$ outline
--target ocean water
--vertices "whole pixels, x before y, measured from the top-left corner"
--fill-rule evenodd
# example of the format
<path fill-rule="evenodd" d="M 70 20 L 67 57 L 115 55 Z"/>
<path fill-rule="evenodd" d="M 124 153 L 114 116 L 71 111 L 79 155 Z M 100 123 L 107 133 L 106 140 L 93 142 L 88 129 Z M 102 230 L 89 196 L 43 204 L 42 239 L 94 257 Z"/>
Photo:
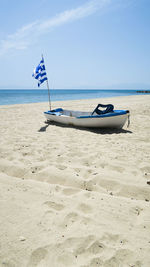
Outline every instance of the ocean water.
<path fill-rule="evenodd" d="M 50 90 L 51 101 L 75 100 L 84 99 L 88 99 L 101 98 L 110 97 L 123 96 L 134 95 L 138 94 L 136 90 L 104 90 L 86 89 L 82 90 L 78 89 L 74 90 L 66 89 L 54 89 Z M 44 89 L 32 90 L 15 90 L 13 89 L 9 90 L 3 89 L 5 90 L 0 90 L 0 105 L 11 105 L 15 104 L 32 103 L 44 102 L 48 102 L 48 91 Z"/>

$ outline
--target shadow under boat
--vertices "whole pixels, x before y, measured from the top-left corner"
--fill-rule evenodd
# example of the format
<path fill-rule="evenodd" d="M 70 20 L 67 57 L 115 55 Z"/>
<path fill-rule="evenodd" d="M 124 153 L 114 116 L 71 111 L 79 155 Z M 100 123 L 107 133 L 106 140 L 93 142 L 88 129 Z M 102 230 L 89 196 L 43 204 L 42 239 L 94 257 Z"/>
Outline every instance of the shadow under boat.
<path fill-rule="evenodd" d="M 71 125 L 67 125 L 52 121 L 45 121 L 45 123 L 46 125 L 42 127 L 37 131 L 40 132 L 45 132 L 47 128 L 51 125 L 52 125 L 63 128 L 72 128 L 78 130 L 91 132 L 97 134 L 128 134 L 126 133 L 132 134 L 133 132 L 129 130 L 124 129 L 120 128 L 122 129 L 110 128 L 96 128 L 80 127 Z"/>

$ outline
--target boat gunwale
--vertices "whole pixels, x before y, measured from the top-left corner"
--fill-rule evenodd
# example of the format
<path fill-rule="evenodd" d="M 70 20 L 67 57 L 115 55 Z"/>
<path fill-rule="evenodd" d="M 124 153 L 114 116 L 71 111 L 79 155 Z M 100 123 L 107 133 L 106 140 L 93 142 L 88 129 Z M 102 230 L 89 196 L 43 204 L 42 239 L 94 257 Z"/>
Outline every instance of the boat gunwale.
<path fill-rule="evenodd" d="M 54 113 L 50 111 L 44 112 L 44 114 L 55 116 L 64 117 L 69 117 L 78 119 L 91 118 L 104 118 L 118 116 L 126 115 L 130 113 L 128 110 L 114 110 L 114 112 L 104 114 L 98 115 L 82 116 L 84 115 L 80 116 L 72 116 L 61 114 L 59 114 L 60 112 L 55 111 L 55 113 Z M 57 115 L 58 112 L 59 115 Z"/>

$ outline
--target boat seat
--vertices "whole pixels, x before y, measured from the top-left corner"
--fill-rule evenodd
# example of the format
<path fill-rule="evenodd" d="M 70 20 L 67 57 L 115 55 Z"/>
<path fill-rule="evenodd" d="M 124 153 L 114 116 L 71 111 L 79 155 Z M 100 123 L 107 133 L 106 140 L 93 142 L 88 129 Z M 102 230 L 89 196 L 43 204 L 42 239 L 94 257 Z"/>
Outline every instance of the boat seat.
<path fill-rule="evenodd" d="M 113 112 L 114 108 L 115 107 L 111 104 L 104 105 L 102 104 L 98 104 L 96 108 L 94 110 L 91 115 L 93 115 L 95 113 L 98 115 L 100 115 L 108 113 Z M 100 110 L 99 107 L 106 108 L 105 110 Z"/>

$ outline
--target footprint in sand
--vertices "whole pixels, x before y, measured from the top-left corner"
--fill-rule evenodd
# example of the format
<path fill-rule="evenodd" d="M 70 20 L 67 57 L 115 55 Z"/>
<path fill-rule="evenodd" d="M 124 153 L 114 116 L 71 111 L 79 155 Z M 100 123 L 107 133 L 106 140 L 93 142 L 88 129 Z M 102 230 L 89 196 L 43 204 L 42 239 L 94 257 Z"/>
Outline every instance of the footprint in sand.
<path fill-rule="evenodd" d="M 83 238 L 83 239 L 78 245 L 77 243 L 77 248 L 74 250 L 76 255 L 80 255 L 83 254 L 87 255 L 87 253 L 92 255 L 94 255 L 101 254 L 105 248 L 104 244 L 98 241 L 95 236 L 90 236 L 90 235 L 88 236 Z M 90 265 L 88 266 L 92 266 L 94 265 Z"/>
<path fill-rule="evenodd" d="M 92 210 L 92 208 L 88 205 L 84 203 L 81 203 L 78 207 L 78 209 L 84 213 L 90 213 Z"/>
<path fill-rule="evenodd" d="M 67 196 L 75 194 L 79 192 L 80 190 L 79 189 L 71 188 L 66 188 L 63 190 L 63 194 Z"/>
<path fill-rule="evenodd" d="M 27 266 L 30 267 L 30 266 L 34 267 L 37 266 L 45 266 L 44 263 L 43 261 L 43 265 L 42 264 L 41 262 L 45 259 L 48 253 L 48 251 L 44 248 L 40 247 L 42 248 L 39 248 L 33 251 L 30 258 L 29 262 Z"/>
<path fill-rule="evenodd" d="M 82 188 L 83 190 L 92 191 L 95 189 L 96 183 L 92 180 L 87 180 L 89 181 L 84 181 L 83 184 Z"/>
<path fill-rule="evenodd" d="M 143 173 L 150 173 L 150 166 L 149 165 L 145 165 L 145 163 L 143 166 L 143 163 L 141 168 L 140 168 Z"/>
<path fill-rule="evenodd" d="M 62 205 L 62 204 L 50 201 L 46 201 L 45 203 L 44 201 L 44 204 L 51 208 L 56 210 L 59 211 L 63 209 L 64 209 L 64 205 Z"/>
<path fill-rule="evenodd" d="M 122 173 L 124 172 L 125 168 L 122 166 L 120 166 L 113 164 L 115 165 L 110 165 L 109 168 L 110 169 L 117 172 Z M 123 163 L 121 164 L 123 165 Z"/>
<path fill-rule="evenodd" d="M 80 215 L 79 217 L 78 213 L 74 212 L 69 213 L 67 216 L 66 215 L 63 223 L 63 225 L 67 225 L 72 224 L 76 222 L 80 219 Z"/>
<path fill-rule="evenodd" d="M 103 266 L 109 267 L 110 266 L 136 266 L 138 267 L 143 266 L 138 264 L 137 263 L 139 262 L 136 262 L 136 265 L 135 264 L 131 265 L 130 265 L 133 260 L 133 252 L 131 250 L 127 249 L 119 249 L 116 251 L 115 249 L 114 254 L 110 259 L 109 259 L 105 261 Z"/>
<path fill-rule="evenodd" d="M 101 239 L 106 246 L 109 247 L 113 247 L 118 245 L 119 242 L 120 244 L 120 236 L 117 234 L 105 233 Z"/>
<path fill-rule="evenodd" d="M 63 165 L 57 165 L 56 168 L 58 168 L 60 170 L 65 170 L 67 167 Z"/>
<path fill-rule="evenodd" d="M 90 217 L 86 216 L 87 217 L 84 216 L 81 221 L 80 223 L 82 226 L 82 224 L 87 226 L 88 225 L 92 224 L 94 220 Z"/>
<path fill-rule="evenodd" d="M 87 266 L 95 267 L 99 267 L 100 265 L 100 267 L 104 266 L 103 263 L 103 262 L 99 257 L 95 257 L 97 258 L 94 258 L 91 260 L 89 265 L 86 266 L 89 267 Z"/>
<path fill-rule="evenodd" d="M 102 252 L 105 248 L 104 244 L 96 240 L 97 241 L 93 242 L 87 250 L 89 252 L 93 254 L 98 254 L 102 253 Z"/>

